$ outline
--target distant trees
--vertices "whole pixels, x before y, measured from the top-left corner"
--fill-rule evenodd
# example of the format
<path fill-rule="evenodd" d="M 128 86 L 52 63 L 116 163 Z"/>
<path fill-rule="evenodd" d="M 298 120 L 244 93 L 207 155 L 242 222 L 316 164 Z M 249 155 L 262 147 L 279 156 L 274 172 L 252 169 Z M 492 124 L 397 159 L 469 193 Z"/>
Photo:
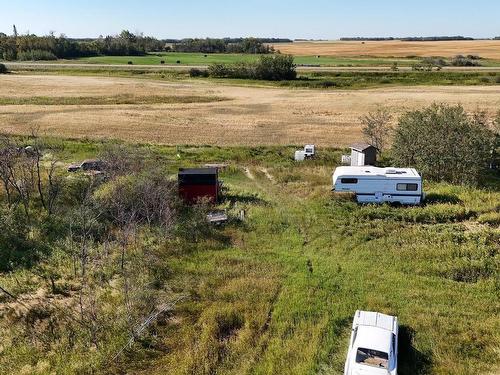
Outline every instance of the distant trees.
<path fill-rule="evenodd" d="M 215 39 L 207 38 L 205 39 L 185 39 L 173 44 L 173 50 L 177 52 L 188 52 L 211 53 L 237 53 L 260 54 L 267 54 L 276 52 L 272 46 L 266 46 L 260 39 L 252 38 L 230 39 Z"/>
<path fill-rule="evenodd" d="M 263 43 L 285 42 L 289 40 L 275 39 L 241 38 L 233 39 L 229 38 L 219 39 L 194 39 L 172 40 L 161 40 L 140 34 L 134 34 L 127 30 L 123 30 L 120 34 L 113 36 L 100 37 L 96 39 L 71 39 L 62 34 L 58 37 L 51 33 L 45 36 L 39 36 L 32 34 L 18 35 L 16 30 L 12 37 L 0 32 L 0 58 L 7 60 L 47 60 L 105 55 L 114 56 L 139 56 L 151 52 L 168 51 L 173 50 L 177 52 L 268 54 L 275 52 L 274 48 Z M 172 47 L 166 43 L 172 43 Z"/>
<path fill-rule="evenodd" d="M 33 34 L 8 36 L 0 32 L 0 57 L 6 60 L 52 60 L 58 58 L 72 58 L 105 55 L 128 55 L 132 56 L 143 55 L 149 52 L 164 50 L 165 43 L 157 39 L 140 35 L 136 35 L 124 29 L 119 35 L 103 37 L 93 40 L 81 40 L 69 39 L 62 33 L 58 38 L 52 34 L 45 36 L 37 36 Z"/>
<path fill-rule="evenodd" d="M 392 114 L 385 108 L 380 107 L 375 112 L 371 112 L 361 117 L 360 120 L 363 126 L 362 131 L 366 141 L 377 148 L 381 153 L 384 149 L 388 142 L 392 128 L 391 126 Z"/>
<path fill-rule="evenodd" d="M 408 112 L 402 115 L 395 130 L 394 140 L 392 150 L 396 164 L 402 166 L 413 166 L 420 170 L 427 179 L 438 181 L 444 181 L 459 184 L 477 184 L 481 179 L 490 162 L 494 139 L 494 133 L 488 128 L 485 113 L 477 113 L 469 117 L 461 105 L 453 106 L 442 104 L 435 104 L 427 108 Z"/>
<path fill-rule="evenodd" d="M 208 76 L 216 78 L 228 78 L 251 79 L 275 81 L 286 80 L 293 80 L 297 78 L 296 68 L 293 57 L 288 55 L 274 55 L 270 56 L 260 56 L 260 57 L 257 63 L 240 63 L 231 65 L 225 64 L 213 64 L 208 67 Z M 192 71 L 191 76 L 200 76 L 199 71 Z"/>

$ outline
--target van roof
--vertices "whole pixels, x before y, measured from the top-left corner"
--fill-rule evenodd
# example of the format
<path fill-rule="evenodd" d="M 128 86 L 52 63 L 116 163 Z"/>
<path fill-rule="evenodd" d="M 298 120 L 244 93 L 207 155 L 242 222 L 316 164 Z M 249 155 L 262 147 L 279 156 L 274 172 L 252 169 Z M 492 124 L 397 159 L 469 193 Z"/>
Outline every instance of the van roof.
<path fill-rule="evenodd" d="M 399 179 L 412 178 L 420 178 L 419 173 L 413 168 L 382 168 L 370 166 L 352 166 L 348 167 L 337 167 L 334 173 L 334 177 L 379 177 Z"/>
<path fill-rule="evenodd" d="M 392 332 L 380 328 L 369 326 L 359 326 L 356 337 L 356 347 L 361 348 L 376 350 L 387 353 L 389 353 L 391 348 L 392 340 Z"/>
<path fill-rule="evenodd" d="M 362 311 L 357 311 L 355 317 L 354 323 L 357 325 L 377 327 L 383 329 L 390 331 L 394 330 L 397 319 L 396 317 L 376 312 Z"/>
<path fill-rule="evenodd" d="M 397 317 L 392 316 L 376 312 L 361 311 L 357 310 L 355 315 L 353 325 L 358 328 L 356 341 L 358 346 L 368 349 L 373 349 L 389 353 L 392 340 L 392 334 L 397 331 Z"/>

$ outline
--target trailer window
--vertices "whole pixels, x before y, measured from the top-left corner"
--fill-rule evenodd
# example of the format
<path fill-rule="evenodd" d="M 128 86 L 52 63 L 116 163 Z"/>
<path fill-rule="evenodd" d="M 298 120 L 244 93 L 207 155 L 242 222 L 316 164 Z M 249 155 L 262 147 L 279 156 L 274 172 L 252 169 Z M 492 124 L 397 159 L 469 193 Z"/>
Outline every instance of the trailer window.
<path fill-rule="evenodd" d="M 379 368 L 388 369 L 389 361 L 387 353 L 375 350 L 362 348 L 358 348 L 356 356 L 356 363 L 362 364 Z"/>
<path fill-rule="evenodd" d="M 397 191 L 418 191 L 418 184 L 408 183 L 399 183 L 401 184 L 397 184 Z"/>
<path fill-rule="evenodd" d="M 358 179 L 354 178 L 342 178 L 341 181 L 342 184 L 356 184 L 358 183 Z"/>

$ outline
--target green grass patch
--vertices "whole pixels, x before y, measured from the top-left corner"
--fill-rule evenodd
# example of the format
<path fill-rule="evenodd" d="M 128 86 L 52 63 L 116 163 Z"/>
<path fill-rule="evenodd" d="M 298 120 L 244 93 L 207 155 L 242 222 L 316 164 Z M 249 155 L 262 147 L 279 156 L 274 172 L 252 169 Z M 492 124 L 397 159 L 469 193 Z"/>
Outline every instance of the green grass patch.
<path fill-rule="evenodd" d="M 212 96 L 157 96 L 153 95 L 149 96 L 139 96 L 128 94 L 122 94 L 113 96 L 93 96 L 71 97 L 0 97 L 0 105 L 121 105 L 144 104 L 166 104 L 189 103 L 207 103 L 219 101 L 228 100 L 224 98 Z"/>
<path fill-rule="evenodd" d="M 75 255 L 56 249 L 42 261 L 58 274 L 57 285 L 75 299 L 75 310 L 54 311 L 45 306 L 30 320 L 37 331 L 53 334 L 40 344 L 38 337 L 23 334 L 23 325 L 4 314 L 0 319 L 3 336 L 0 372 L 83 373 L 220 374 L 342 374 L 353 315 L 358 308 L 397 315 L 401 324 L 398 373 L 405 375 L 445 375 L 490 374 L 498 368 L 500 266 L 499 233 L 495 220 L 500 196 L 497 180 L 493 178 L 480 189 L 425 182 L 428 202 L 420 207 L 406 207 L 363 205 L 334 196 L 330 191 L 332 169 L 337 165 L 342 150 L 319 149 L 317 159 L 298 164 L 291 160 L 295 146 L 254 148 L 133 145 L 118 143 L 160 165 L 173 175 L 180 166 L 199 166 L 209 162 L 226 162 L 230 166 L 221 172 L 228 198 L 219 206 L 232 214 L 245 209 L 246 222 L 232 221 L 229 225 L 216 229 L 216 236 L 196 242 L 169 242 L 151 230 L 138 237 L 128 250 L 126 268 L 137 262 L 143 266 L 129 277 L 138 282 L 155 267 L 154 286 L 147 295 L 137 294 L 139 300 L 161 297 L 168 293 L 178 293 L 186 296 L 172 311 L 164 315 L 116 360 L 110 361 L 127 340 L 126 307 L 121 294 L 125 287 L 119 274 L 110 271 L 119 268 L 122 254 L 116 248 L 89 244 L 88 256 L 94 268 L 104 267 L 92 292 L 95 297 L 95 324 L 109 324 L 110 330 L 96 333 L 101 340 L 98 347 L 86 344 L 93 339 L 83 335 L 80 325 L 67 319 L 65 313 L 74 311 L 78 319 L 78 288 L 74 288 Z M 61 160 L 67 161 L 94 156 L 114 142 L 99 142 L 47 139 Z M 0 285 L 17 294 L 32 293 L 47 286 L 47 281 L 24 268 L 0 275 Z M 67 334 L 59 334 L 60 325 L 70 328 Z M 48 300 L 55 303 L 62 296 L 49 296 Z M 29 143 L 29 137 L 18 138 L 20 143 Z M 35 239 L 40 235 L 35 232 L 29 235 Z"/>

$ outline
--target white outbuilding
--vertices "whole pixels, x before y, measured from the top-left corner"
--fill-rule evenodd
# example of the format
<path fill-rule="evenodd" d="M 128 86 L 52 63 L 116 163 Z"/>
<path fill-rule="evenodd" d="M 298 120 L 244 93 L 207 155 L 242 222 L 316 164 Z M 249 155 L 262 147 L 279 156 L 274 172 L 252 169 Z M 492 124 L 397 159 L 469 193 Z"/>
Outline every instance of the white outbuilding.
<path fill-rule="evenodd" d="M 351 162 L 351 166 L 356 166 L 375 165 L 377 158 L 377 151 L 378 151 L 376 147 L 367 143 L 357 143 L 350 146 L 351 152 L 351 156 L 350 160 Z"/>

